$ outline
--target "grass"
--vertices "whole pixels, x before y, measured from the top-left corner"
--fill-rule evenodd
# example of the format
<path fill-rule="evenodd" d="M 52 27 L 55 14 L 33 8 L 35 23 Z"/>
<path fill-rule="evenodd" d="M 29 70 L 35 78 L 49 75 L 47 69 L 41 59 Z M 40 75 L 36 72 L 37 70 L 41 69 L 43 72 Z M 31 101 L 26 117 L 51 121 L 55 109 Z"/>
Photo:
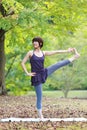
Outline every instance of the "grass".
<path fill-rule="evenodd" d="M 87 90 L 71 90 L 73 91 L 69 91 L 68 96 L 68 98 L 87 98 Z M 63 97 L 64 97 L 64 95 L 62 91 L 43 91 L 43 96 L 52 97 L 56 97 L 54 98 L 58 97 L 56 98 L 60 97 L 58 98 Z M 35 92 L 34 91 L 30 91 L 29 90 L 28 95 L 34 96 L 35 94 Z"/>

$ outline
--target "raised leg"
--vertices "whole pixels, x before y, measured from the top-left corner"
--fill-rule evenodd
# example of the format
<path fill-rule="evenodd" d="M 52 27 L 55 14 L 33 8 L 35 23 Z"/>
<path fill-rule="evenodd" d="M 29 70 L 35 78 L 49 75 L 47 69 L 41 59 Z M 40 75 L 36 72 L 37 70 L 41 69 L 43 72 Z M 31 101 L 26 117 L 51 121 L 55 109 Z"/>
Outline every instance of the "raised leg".
<path fill-rule="evenodd" d="M 57 70 L 62 67 L 69 64 L 71 62 L 68 60 L 62 60 L 64 61 L 57 62 L 57 63 L 52 65 L 47 68 L 48 72 L 48 77 L 50 75 Z"/>
<path fill-rule="evenodd" d="M 48 76 L 52 74 L 54 72 L 60 68 L 69 64 L 80 57 L 80 55 L 75 48 L 73 50 L 75 54 L 73 54 L 75 55 L 70 58 L 66 60 L 62 60 L 62 61 L 55 63 L 57 64 L 52 65 L 47 68 L 48 72 Z"/>

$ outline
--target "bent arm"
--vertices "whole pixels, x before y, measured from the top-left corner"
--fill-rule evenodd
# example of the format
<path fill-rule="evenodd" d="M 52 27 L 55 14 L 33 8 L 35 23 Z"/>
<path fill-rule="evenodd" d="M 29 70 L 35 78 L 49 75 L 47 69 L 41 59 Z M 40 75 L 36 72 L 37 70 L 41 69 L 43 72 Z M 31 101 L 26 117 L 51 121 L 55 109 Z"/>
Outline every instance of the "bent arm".
<path fill-rule="evenodd" d="M 28 52 L 22 61 L 21 66 L 22 64 L 22 67 L 26 74 L 28 74 L 28 72 L 26 68 L 25 64 L 29 58 L 30 56 L 30 52 Z"/>
<path fill-rule="evenodd" d="M 34 72 L 28 72 L 26 68 L 25 64 L 27 61 L 32 55 L 32 51 L 28 52 L 22 61 L 22 63 L 21 64 L 23 69 L 28 76 L 35 76 L 37 74 Z"/>
<path fill-rule="evenodd" d="M 66 50 L 62 50 L 50 51 L 44 51 L 44 55 L 47 56 L 48 56 L 60 53 L 66 53 L 74 51 L 73 50 L 73 48 L 70 48 Z"/>

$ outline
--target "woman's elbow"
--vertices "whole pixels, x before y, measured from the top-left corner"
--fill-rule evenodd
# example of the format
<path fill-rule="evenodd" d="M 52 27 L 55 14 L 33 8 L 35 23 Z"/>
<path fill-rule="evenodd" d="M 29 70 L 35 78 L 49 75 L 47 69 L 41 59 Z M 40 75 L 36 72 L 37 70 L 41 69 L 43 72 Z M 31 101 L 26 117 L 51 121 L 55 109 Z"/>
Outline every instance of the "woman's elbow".
<path fill-rule="evenodd" d="M 22 68 L 24 65 L 23 60 L 21 63 Z"/>

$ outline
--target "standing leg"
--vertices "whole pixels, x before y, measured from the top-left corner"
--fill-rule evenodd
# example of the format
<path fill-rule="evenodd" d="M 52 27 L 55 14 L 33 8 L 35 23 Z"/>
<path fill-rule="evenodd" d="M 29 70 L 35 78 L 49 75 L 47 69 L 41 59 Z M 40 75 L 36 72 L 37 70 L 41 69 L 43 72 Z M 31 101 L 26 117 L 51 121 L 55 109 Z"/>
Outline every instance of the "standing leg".
<path fill-rule="evenodd" d="M 36 94 L 37 99 L 36 104 L 37 109 L 39 117 L 42 118 L 43 118 L 42 111 L 42 84 L 38 84 L 40 85 L 34 86 Z"/>

